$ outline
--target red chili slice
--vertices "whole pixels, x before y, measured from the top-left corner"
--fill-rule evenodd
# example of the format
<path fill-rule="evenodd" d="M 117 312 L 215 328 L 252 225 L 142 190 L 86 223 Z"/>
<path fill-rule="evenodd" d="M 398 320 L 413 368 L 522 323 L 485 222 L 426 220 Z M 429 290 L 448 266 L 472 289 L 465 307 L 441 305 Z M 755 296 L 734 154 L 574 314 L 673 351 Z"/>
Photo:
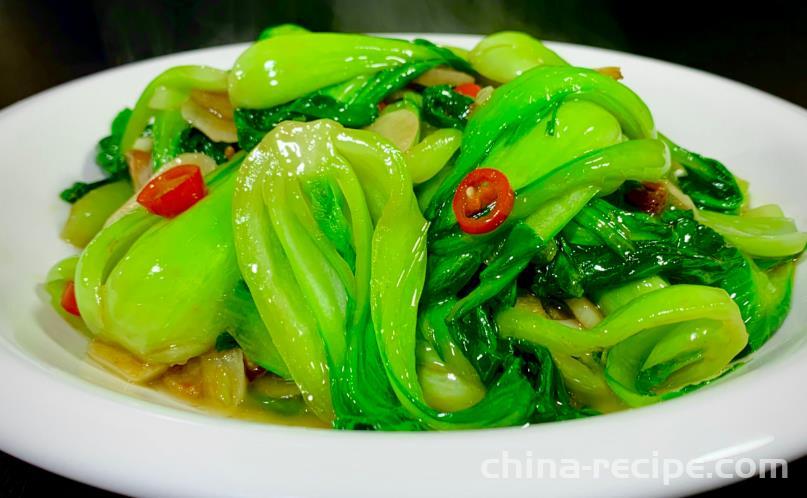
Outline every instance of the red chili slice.
<path fill-rule="evenodd" d="M 453 201 L 453 210 L 460 226 L 463 231 L 470 234 L 483 234 L 493 231 L 505 221 L 513 209 L 515 195 L 506 176 L 500 171 L 490 168 L 479 168 L 469 173 L 460 183 L 455 193 Z"/>
<path fill-rule="evenodd" d="M 205 187 L 200 168 L 195 165 L 181 165 L 172 168 L 157 176 L 146 184 L 137 197 L 137 202 L 153 213 L 163 217 L 172 218 L 184 212 L 205 196 Z"/>
<path fill-rule="evenodd" d="M 64 310 L 69 313 L 80 317 L 80 312 L 77 303 L 75 293 L 75 287 L 73 281 L 69 281 L 66 285 L 63 291 L 61 299 L 61 305 Z"/>
<path fill-rule="evenodd" d="M 644 184 L 627 192 L 626 196 L 626 200 L 631 204 L 643 211 L 653 215 L 658 214 L 663 211 L 667 203 L 667 191 L 663 183 L 645 182 Z"/>
<path fill-rule="evenodd" d="M 475 99 L 482 87 L 474 83 L 464 83 L 453 88 L 455 92 L 465 95 L 471 98 Z"/>

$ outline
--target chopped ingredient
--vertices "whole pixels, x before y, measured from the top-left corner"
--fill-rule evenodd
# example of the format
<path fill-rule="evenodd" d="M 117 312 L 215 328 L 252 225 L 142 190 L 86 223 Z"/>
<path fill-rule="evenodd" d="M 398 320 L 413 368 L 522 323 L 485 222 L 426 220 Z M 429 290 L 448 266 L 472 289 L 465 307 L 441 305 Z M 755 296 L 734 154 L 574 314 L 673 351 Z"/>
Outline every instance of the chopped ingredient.
<path fill-rule="evenodd" d="M 474 83 L 466 83 L 454 87 L 454 91 L 461 94 L 475 99 L 480 91 L 481 87 Z"/>
<path fill-rule="evenodd" d="M 627 192 L 626 197 L 627 201 L 641 210 L 650 214 L 658 214 L 663 211 L 667 203 L 667 191 L 662 183 L 654 182 L 645 182 L 645 183 Z"/>
<path fill-rule="evenodd" d="M 512 210 L 515 195 L 506 176 L 498 170 L 490 168 L 479 168 L 468 174 L 459 185 L 454 196 L 453 209 L 460 227 L 465 232 L 471 234 L 481 234 L 491 232 L 501 225 L 507 218 Z"/>
<path fill-rule="evenodd" d="M 61 300 L 61 305 L 64 310 L 76 316 L 80 316 L 80 312 L 77 304 L 75 292 L 75 286 L 73 281 L 69 281 L 66 285 L 63 292 Z"/>
<path fill-rule="evenodd" d="M 199 167 L 194 165 L 182 165 L 170 169 L 151 180 L 137 196 L 137 201 L 152 213 L 169 218 L 177 216 L 191 207 L 205 196 L 205 190 L 204 181 Z"/>

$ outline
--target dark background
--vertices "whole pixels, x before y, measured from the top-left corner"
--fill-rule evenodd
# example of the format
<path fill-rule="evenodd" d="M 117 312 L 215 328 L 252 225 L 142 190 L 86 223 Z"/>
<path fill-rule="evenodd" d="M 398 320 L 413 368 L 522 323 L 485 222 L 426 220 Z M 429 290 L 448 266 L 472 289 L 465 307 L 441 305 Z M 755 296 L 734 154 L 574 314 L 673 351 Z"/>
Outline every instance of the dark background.
<path fill-rule="evenodd" d="M 805 106 L 807 102 L 807 19 L 805 1 L 724 2 L 680 0 L 673 2 L 644 2 L 563 0 L 393 0 L 210 0 L 84 1 L 0 0 L 0 107 L 67 80 L 127 62 L 183 50 L 254 39 L 263 27 L 283 22 L 296 22 L 311 29 L 340 31 L 485 33 L 506 29 L 522 30 L 541 38 L 611 48 L 681 63 L 736 79 Z"/>
<path fill-rule="evenodd" d="M 346 31 L 484 33 L 507 29 L 523 30 L 539 38 L 599 46 L 650 56 L 710 71 L 748 84 L 807 107 L 807 1 L 721 2 L 680 0 L 673 2 L 497 0 L 276 0 L 248 0 L 48 1 L 0 0 L 0 108 L 62 82 L 113 66 L 173 52 L 254 39 L 264 26 L 292 21 L 313 30 Z M 105 494 L 43 471 L 0 453 L 0 496 L 28 497 L 58 489 L 60 494 L 90 496 Z M 717 494 L 780 490 L 785 481 L 755 479 L 730 486 Z M 804 475 L 805 459 L 790 464 L 791 481 Z"/>

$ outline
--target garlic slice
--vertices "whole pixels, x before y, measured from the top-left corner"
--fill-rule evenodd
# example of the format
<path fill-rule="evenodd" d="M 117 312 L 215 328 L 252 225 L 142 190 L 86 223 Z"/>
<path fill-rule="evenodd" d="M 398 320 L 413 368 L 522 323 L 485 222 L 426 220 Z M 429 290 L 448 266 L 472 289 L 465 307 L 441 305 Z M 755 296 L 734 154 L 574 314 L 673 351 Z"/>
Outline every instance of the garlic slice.
<path fill-rule="evenodd" d="M 237 133 L 235 124 L 232 118 L 233 114 L 232 105 L 228 106 L 229 102 L 224 94 L 219 95 L 206 92 L 196 92 L 181 106 L 181 113 L 184 119 L 201 131 L 213 141 L 218 142 L 233 143 L 237 142 Z"/>
<path fill-rule="evenodd" d="M 90 344 L 87 352 L 88 356 L 103 367 L 130 382 L 141 384 L 151 381 L 164 373 L 169 367 L 165 364 L 145 362 L 119 346 L 99 341 L 94 339 Z"/>
<path fill-rule="evenodd" d="M 474 78 L 470 75 L 448 67 L 440 66 L 427 71 L 414 80 L 415 83 L 428 87 L 442 85 L 456 86 L 474 82 Z"/>

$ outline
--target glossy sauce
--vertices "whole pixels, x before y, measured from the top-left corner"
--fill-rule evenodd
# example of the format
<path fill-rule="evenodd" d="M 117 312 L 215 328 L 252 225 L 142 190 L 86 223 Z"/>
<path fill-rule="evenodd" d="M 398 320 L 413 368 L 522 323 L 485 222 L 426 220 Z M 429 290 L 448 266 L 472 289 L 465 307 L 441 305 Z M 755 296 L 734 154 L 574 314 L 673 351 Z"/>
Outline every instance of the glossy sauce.
<path fill-rule="evenodd" d="M 153 381 L 149 386 L 176 399 L 192 407 L 214 415 L 230 418 L 262 423 L 315 428 L 328 428 L 332 427 L 314 415 L 307 408 L 299 413 L 285 414 L 273 409 L 266 407 L 249 395 L 243 403 L 235 408 L 227 408 L 202 397 L 197 397 L 178 394 L 176 391 L 166 386 L 161 380 Z"/>
<path fill-rule="evenodd" d="M 305 404 L 295 384 L 265 373 L 249 382 L 243 401 L 236 406 L 227 406 L 215 399 L 206 396 L 199 359 L 195 358 L 184 365 L 171 367 L 162 375 L 149 383 L 150 386 L 198 409 L 221 416 L 264 423 L 298 426 L 328 428 L 327 424 L 314 415 Z"/>

